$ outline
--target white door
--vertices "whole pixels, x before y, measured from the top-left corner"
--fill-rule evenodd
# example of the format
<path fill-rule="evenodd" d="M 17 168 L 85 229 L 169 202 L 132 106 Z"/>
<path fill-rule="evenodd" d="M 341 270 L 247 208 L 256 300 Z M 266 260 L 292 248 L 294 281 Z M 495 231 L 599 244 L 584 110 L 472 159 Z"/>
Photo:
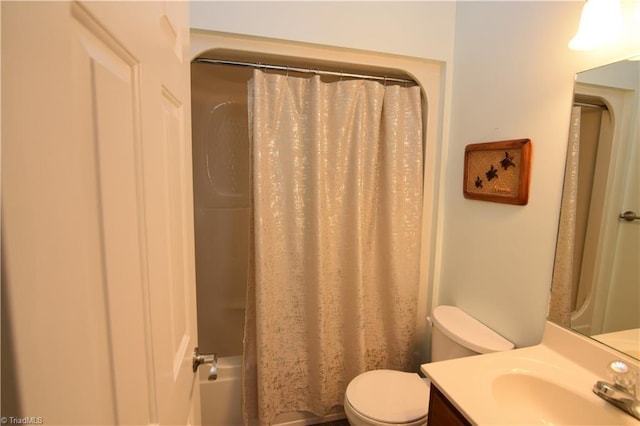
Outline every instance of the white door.
<path fill-rule="evenodd" d="M 47 424 L 182 424 L 199 423 L 199 396 L 196 377 L 191 370 L 191 351 L 197 343 L 191 183 L 188 3 L 170 2 L 2 2 L 2 356 L 3 416 L 35 417 Z"/>

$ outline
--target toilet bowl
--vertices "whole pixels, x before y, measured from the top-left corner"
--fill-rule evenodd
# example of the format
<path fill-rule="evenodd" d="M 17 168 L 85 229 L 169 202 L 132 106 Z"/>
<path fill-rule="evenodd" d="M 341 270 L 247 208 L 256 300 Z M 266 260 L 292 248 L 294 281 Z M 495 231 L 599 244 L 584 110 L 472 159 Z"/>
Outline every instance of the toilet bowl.
<path fill-rule="evenodd" d="M 344 405 L 345 413 L 351 426 L 371 426 L 404 425 L 417 426 L 426 424 L 427 410 L 430 389 L 427 379 L 421 378 L 418 374 L 384 369 L 379 369 L 362 373 L 351 381 L 347 388 Z"/>
<path fill-rule="evenodd" d="M 428 379 L 421 378 L 418 374 L 392 370 L 381 369 L 368 371 L 357 376 L 349 384 L 345 393 L 344 406 L 345 413 L 351 426 L 413 426 L 426 425 L 427 420 L 430 386 Z M 432 362 L 486 353 L 513 349 L 514 345 L 457 307 L 443 305 L 435 308 L 432 315 L 433 325 L 431 358 Z"/>

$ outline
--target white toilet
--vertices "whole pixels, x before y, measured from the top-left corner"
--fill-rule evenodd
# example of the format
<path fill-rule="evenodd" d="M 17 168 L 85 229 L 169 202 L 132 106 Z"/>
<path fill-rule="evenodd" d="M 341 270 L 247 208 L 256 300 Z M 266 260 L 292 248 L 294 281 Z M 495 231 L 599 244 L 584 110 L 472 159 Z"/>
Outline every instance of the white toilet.
<path fill-rule="evenodd" d="M 418 374 L 382 369 L 369 371 L 359 375 L 350 382 L 346 390 L 344 408 L 349 423 L 353 426 L 413 426 L 426 425 L 430 387 L 428 379 L 421 378 Z M 509 350 L 513 349 L 514 345 L 455 306 L 439 306 L 434 309 L 432 316 L 433 326 L 431 356 L 432 362 L 457 358 L 479 354 Z"/>

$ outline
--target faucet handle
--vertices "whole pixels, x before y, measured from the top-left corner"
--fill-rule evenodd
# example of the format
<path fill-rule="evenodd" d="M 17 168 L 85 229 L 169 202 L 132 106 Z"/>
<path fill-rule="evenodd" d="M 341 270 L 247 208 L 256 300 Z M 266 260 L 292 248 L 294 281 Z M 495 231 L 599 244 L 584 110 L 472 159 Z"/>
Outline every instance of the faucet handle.
<path fill-rule="evenodd" d="M 609 372 L 614 383 L 635 397 L 636 393 L 636 388 L 638 380 L 638 372 L 636 371 L 625 362 L 617 360 L 610 363 L 609 366 Z"/>
<path fill-rule="evenodd" d="M 208 380 L 211 381 L 216 380 L 218 371 L 217 366 L 217 356 L 215 353 L 211 354 L 200 354 L 198 348 L 199 347 L 195 347 L 193 352 L 192 363 L 192 369 L 195 374 L 200 364 L 211 364 L 210 370 L 208 376 Z"/>

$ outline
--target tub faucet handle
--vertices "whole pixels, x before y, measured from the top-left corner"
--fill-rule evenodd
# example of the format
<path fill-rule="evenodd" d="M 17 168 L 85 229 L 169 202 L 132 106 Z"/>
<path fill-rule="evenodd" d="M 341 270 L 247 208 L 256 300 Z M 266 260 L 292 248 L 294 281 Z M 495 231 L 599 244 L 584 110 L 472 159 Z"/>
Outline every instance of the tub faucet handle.
<path fill-rule="evenodd" d="M 197 372 L 198 367 L 202 364 L 211 364 L 210 370 L 208 376 L 208 380 L 212 381 L 217 379 L 217 356 L 215 353 L 211 354 L 200 354 L 197 346 L 193 351 L 192 366 L 193 373 Z"/>

